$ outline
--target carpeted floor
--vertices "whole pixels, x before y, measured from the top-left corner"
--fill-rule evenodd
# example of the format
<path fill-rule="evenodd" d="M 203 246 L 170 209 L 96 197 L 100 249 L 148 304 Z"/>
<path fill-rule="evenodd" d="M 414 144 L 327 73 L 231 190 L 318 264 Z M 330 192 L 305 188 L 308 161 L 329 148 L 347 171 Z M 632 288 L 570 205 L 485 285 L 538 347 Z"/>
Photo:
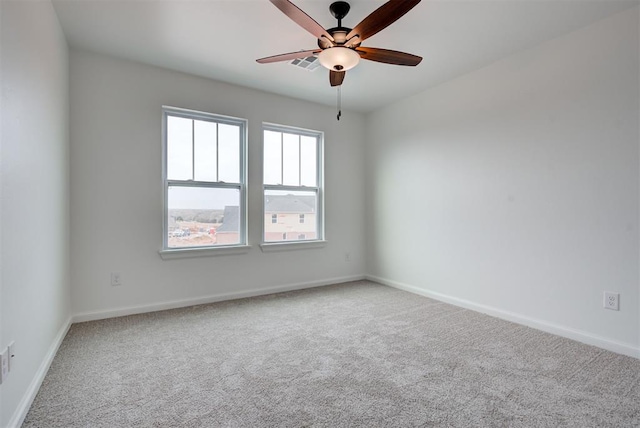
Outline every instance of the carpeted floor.
<path fill-rule="evenodd" d="M 375 427 L 483 427 L 640 427 L 640 361 L 392 288 L 364 281 L 320 288 L 73 325 L 57 355 L 24 423 L 25 427 L 331 427 L 352 426 Z"/>

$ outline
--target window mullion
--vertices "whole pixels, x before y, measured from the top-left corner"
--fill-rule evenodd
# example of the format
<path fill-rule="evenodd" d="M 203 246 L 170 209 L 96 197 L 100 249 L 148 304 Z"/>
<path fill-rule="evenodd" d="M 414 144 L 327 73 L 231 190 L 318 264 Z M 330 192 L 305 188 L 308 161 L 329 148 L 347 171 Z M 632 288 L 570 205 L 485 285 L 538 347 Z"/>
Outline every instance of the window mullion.
<path fill-rule="evenodd" d="M 191 120 L 192 124 L 192 175 L 191 179 L 195 181 L 195 120 Z"/>
<path fill-rule="evenodd" d="M 324 215 L 324 196 L 322 193 L 324 189 L 322 165 L 324 161 L 323 156 L 324 153 L 321 144 L 321 137 L 316 136 L 316 173 L 315 182 L 317 190 L 316 191 L 316 227 L 318 235 L 324 237 L 324 226 L 325 222 Z"/>
<path fill-rule="evenodd" d="M 232 189 L 236 189 L 241 190 L 243 185 L 240 183 L 209 182 L 195 181 L 185 181 L 167 180 L 167 185 L 171 187 L 192 187 L 209 188 Z"/>
<path fill-rule="evenodd" d="M 271 185 L 265 184 L 263 186 L 265 190 L 270 190 L 291 191 L 295 191 L 318 192 L 320 187 L 312 186 L 293 186 L 289 185 L 285 186 L 279 185 Z"/>
<path fill-rule="evenodd" d="M 298 141 L 299 165 L 298 164 L 299 172 L 299 178 L 298 185 L 302 185 L 301 177 L 302 171 L 302 164 L 301 160 L 302 156 L 301 149 L 301 140 L 302 136 L 300 135 L 298 135 Z"/>
<path fill-rule="evenodd" d="M 219 182 L 219 125 L 220 124 L 216 123 L 216 181 Z"/>

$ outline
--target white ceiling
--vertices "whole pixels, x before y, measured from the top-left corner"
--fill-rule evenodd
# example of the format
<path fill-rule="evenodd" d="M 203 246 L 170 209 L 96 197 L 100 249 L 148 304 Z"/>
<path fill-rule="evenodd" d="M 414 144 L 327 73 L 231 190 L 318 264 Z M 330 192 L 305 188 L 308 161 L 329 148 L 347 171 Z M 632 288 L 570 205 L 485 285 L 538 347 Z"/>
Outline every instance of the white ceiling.
<path fill-rule="evenodd" d="M 327 69 L 320 68 L 312 72 L 291 66 L 287 63 L 257 64 L 254 59 L 282 53 L 315 48 L 317 44 L 313 36 L 294 23 L 267 0 L 161 0 L 153 1 L 131 0 L 52 0 L 70 46 L 124 58 L 270 92 L 335 106 L 337 92 L 329 86 Z M 424 0 L 400 20 L 365 41 L 363 46 L 400 50 L 424 57 L 422 63 L 416 67 L 403 67 L 364 61 L 348 72 L 342 88 L 343 108 L 364 112 L 373 110 L 489 64 L 513 53 L 536 45 L 638 4 L 638 0 Z M 326 28 L 337 26 L 328 9 L 332 0 L 293 0 L 295 4 Z M 352 27 L 385 2 L 381 0 L 351 0 L 351 12 L 343 21 L 343 26 Z"/>

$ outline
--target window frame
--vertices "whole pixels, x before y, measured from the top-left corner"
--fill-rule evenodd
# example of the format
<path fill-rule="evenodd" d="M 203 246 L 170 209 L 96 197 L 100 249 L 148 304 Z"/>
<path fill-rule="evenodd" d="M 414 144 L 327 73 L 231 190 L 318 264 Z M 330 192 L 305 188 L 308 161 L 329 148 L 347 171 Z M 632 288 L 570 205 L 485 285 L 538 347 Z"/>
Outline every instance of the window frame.
<path fill-rule="evenodd" d="M 262 136 L 261 159 L 263 170 L 262 179 L 262 199 L 261 242 L 260 246 L 263 251 L 273 251 L 323 247 L 326 242 L 325 238 L 324 185 L 324 132 L 320 131 L 278 124 L 263 122 L 262 131 Z M 264 183 L 264 156 L 265 142 L 264 137 L 265 131 L 269 131 L 292 134 L 303 136 L 312 137 L 316 139 L 316 186 L 308 186 L 276 185 Z M 266 225 L 265 192 L 269 190 L 284 191 L 302 191 L 311 192 L 315 191 L 317 195 L 316 208 L 316 239 L 302 240 L 297 239 L 293 240 L 271 241 L 265 241 Z M 309 222 L 305 217 L 305 223 Z M 284 164 L 280 167 L 284 168 Z"/>
<path fill-rule="evenodd" d="M 174 258 L 228 254 L 244 253 L 250 248 L 248 244 L 247 197 L 248 151 L 248 121 L 245 119 L 188 109 L 166 106 L 162 106 L 162 179 L 163 193 L 162 246 L 160 252 L 161 258 Z M 221 181 L 214 182 L 190 180 L 174 180 L 168 178 L 168 134 L 167 125 L 169 116 L 201 121 L 238 126 L 240 131 L 239 152 L 239 183 L 228 183 Z M 239 193 L 239 243 L 235 244 L 182 247 L 168 247 L 168 191 L 170 187 L 210 188 L 215 189 L 237 189 Z"/>

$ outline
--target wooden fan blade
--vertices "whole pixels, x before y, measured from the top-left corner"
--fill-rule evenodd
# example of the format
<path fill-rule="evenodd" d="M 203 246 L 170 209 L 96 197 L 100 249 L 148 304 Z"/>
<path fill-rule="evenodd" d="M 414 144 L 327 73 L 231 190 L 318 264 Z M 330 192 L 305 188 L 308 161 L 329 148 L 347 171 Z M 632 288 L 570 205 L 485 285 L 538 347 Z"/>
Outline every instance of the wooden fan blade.
<path fill-rule="evenodd" d="M 319 39 L 324 37 L 333 42 L 334 40 L 332 36 L 319 24 L 312 18 L 294 4 L 288 0 L 270 0 L 275 6 L 296 23 Z"/>
<path fill-rule="evenodd" d="M 330 76 L 329 74 L 330 82 L 330 83 L 332 87 L 339 86 L 341 85 L 346 75 L 346 71 L 338 71 L 330 70 Z"/>
<path fill-rule="evenodd" d="M 347 36 L 347 40 L 357 35 L 359 36 L 359 41 L 361 42 L 382 30 L 397 20 L 418 4 L 421 0 L 390 0 L 377 9 L 369 15 L 351 30 Z"/>
<path fill-rule="evenodd" d="M 294 59 L 308 57 L 320 52 L 321 52 L 321 49 L 315 49 L 313 50 L 301 51 L 283 54 L 263 58 L 255 60 L 262 64 L 269 63 L 294 60 Z"/>
<path fill-rule="evenodd" d="M 355 49 L 360 55 L 362 59 L 364 59 L 389 64 L 409 66 L 416 66 L 422 61 L 422 57 L 402 52 L 391 50 L 377 48 L 359 47 Z"/>

